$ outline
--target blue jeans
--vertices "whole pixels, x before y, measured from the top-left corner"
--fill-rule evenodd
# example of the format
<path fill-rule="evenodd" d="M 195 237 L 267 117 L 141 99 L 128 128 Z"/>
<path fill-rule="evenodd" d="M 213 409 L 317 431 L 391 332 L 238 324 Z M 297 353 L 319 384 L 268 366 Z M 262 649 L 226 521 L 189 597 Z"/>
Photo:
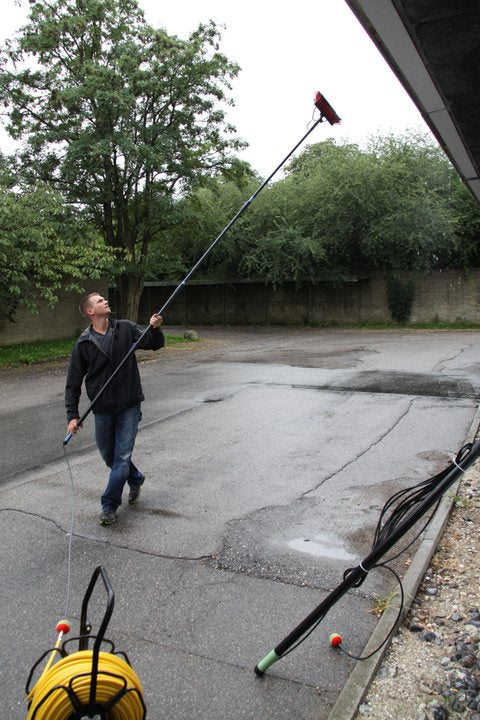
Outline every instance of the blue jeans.
<path fill-rule="evenodd" d="M 98 413 L 94 414 L 95 422 L 95 437 L 98 448 L 103 459 L 111 471 L 106 489 L 101 499 L 102 509 L 115 511 L 122 501 L 123 488 L 128 481 L 129 486 L 142 485 L 145 477 L 135 466 L 131 459 L 138 429 L 138 425 L 142 415 L 139 403 L 116 413 Z"/>

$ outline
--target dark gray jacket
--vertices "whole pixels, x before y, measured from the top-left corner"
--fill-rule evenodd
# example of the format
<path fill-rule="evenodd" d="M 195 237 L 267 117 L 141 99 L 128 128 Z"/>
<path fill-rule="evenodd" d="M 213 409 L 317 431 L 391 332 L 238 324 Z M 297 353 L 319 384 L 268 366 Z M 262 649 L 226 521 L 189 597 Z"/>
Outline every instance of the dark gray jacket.
<path fill-rule="evenodd" d="M 79 337 L 73 349 L 67 376 L 65 395 L 65 403 L 68 422 L 80 416 L 78 405 L 84 377 L 88 398 L 92 401 L 132 347 L 141 336 L 146 328 L 127 320 L 109 320 L 113 334 L 110 352 L 105 352 L 97 342 L 89 327 Z M 133 352 L 118 374 L 98 399 L 92 409 L 94 413 L 105 412 L 116 412 L 142 401 L 144 397 L 135 355 Z M 151 328 L 138 346 L 142 349 L 156 350 L 164 346 L 164 336 L 162 330 Z"/>

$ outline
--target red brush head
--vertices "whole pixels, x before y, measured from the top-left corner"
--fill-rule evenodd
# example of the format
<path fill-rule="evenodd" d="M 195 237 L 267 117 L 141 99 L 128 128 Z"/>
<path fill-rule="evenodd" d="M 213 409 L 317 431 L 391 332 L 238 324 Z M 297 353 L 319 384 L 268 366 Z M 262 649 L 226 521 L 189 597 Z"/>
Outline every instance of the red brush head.
<path fill-rule="evenodd" d="M 315 98 L 315 105 L 320 112 L 323 117 L 332 125 L 336 124 L 341 122 L 341 120 L 324 96 L 322 96 L 320 92 L 317 92 Z"/>

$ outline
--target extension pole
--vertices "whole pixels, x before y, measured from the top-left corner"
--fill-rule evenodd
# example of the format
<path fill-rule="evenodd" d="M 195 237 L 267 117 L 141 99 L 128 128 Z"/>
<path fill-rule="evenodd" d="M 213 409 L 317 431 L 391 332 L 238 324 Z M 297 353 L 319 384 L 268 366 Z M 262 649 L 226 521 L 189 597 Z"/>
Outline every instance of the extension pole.
<path fill-rule="evenodd" d="M 264 672 L 275 662 L 279 660 L 313 625 L 323 618 L 336 602 L 362 579 L 368 571 L 376 565 L 379 559 L 393 547 L 442 496 L 445 491 L 451 486 L 456 478 L 467 469 L 480 453 L 480 441 L 477 441 L 460 464 L 454 462 L 450 471 L 438 484 L 434 489 L 403 522 L 399 524 L 389 537 L 369 554 L 310 614 L 255 666 L 254 671 L 258 676 L 263 676 Z"/>
<path fill-rule="evenodd" d="M 175 289 L 160 309 L 157 314 L 162 315 L 165 310 L 172 302 L 183 287 L 204 261 L 213 249 L 250 205 L 253 201 L 290 157 L 320 123 L 326 120 L 332 125 L 339 123 L 340 119 L 328 102 L 318 91 L 315 98 L 315 106 L 320 112 L 320 117 L 310 128 L 274 170 L 247 201 L 243 205 L 215 239 Z M 135 351 L 143 339 L 152 328 L 149 324 L 140 337 L 132 346 L 115 370 L 91 402 L 88 408 L 78 420 L 78 427 L 82 424 L 93 408 L 96 402 L 120 371 L 128 359 Z M 68 432 L 63 441 L 65 447 L 74 435 Z"/>

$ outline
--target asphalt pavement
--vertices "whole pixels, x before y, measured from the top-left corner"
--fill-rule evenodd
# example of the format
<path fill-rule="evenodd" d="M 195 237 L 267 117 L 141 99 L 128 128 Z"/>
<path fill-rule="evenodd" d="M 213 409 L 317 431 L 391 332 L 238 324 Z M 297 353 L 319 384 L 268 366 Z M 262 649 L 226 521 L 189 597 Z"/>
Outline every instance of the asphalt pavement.
<path fill-rule="evenodd" d="M 359 664 L 328 646 L 331 632 L 340 632 L 349 651 L 358 656 L 378 630 L 373 597 L 391 592 L 391 578 L 381 572 L 371 573 L 363 586 L 348 593 L 301 646 L 272 666 L 261 679 L 252 672 L 255 665 L 331 592 L 347 568 L 357 565 L 368 553 L 381 506 L 392 493 L 442 470 L 467 439 L 477 411 L 480 334 L 476 332 L 411 332 L 262 328 L 240 329 L 199 328 L 200 343 L 161 351 L 140 366 L 146 398 L 134 458 L 147 477 L 138 505 L 122 504 L 115 526 L 99 526 L 99 500 L 107 474 L 93 443 L 91 416 L 63 453 L 62 442 L 66 429 L 63 407 L 65 364 L 0 372 L 0 433 L 2 437 L 0 503 L 2 534 L 0 620 L 2 647 L 2 718 L 14 720 L 26 717 L 24 685 L 31 666 L 56 641 L 55 623 L 67 613 L 77 633 L 82 599 L 95 566 L 105 566 L 115 592 L 115 608 L 106 636 L 128 655 L 142 682 L 149 719 L 291 718 L 326 720 Z M 106 601 L 101 586 L 92 599 L 90 620 L 97 631 Z M 396 567 L 403 574 L 407 567 L 403 559 Z"/>

